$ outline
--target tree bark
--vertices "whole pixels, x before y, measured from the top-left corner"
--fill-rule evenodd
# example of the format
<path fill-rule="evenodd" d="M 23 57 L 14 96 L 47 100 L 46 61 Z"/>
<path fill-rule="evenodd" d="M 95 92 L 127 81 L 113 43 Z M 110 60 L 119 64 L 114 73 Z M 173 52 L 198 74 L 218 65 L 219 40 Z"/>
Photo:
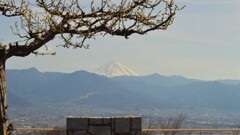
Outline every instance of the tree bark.
<path fill-rule="evenodd" d="M 6 112 L 7 107 L 6 100 L 6 77 L 5 64 L 6 60 L 4 58 L 0 58 L 0 135 L 8 135 L 7 131 L 8 129 L 8 120 Z"/>

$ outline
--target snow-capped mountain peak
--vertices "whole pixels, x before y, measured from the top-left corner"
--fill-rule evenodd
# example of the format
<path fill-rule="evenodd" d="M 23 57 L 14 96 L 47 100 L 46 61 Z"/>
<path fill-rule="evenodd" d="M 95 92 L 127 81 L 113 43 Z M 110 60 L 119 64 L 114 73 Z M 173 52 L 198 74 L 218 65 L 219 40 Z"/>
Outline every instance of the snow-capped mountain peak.
<path fill-rule="evenodd" d="M 102 66 L 97 69 L 96 69 L 95 73 L 101 75 L 107 76 L 108 77 L 123 76 L 137 76 L 138 74 L 124 65 L 120 63 L 116 62 L 110 62 Z"/>

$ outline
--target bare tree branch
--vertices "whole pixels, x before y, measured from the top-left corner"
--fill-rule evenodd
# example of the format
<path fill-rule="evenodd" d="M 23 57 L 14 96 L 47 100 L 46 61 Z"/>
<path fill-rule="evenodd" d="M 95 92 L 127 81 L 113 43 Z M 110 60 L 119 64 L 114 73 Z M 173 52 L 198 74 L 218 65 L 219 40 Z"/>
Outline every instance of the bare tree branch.
<path fill-rule="evenodd" d="M 166 30 L 173 21 L 177 11 L 182 9 L 177 6 L 174 2 L 174 0 L 122 0 L 120 1 L 104 0 L 97 1 L 93 0 L 88 2 L 88 5 L 81 4 L 80 0 L 36 0 L 35 4 L 25 4 L 25 10 L 20 14 L 21 21 L 15 24 L 14 34 L 18 36 L 21 40 L 11 43 L 11 46 L 6 51 L 6 58 L 9 58 L 13 56 L 18 56 L 23 57 L 27 56 L 56 37 L 60 37 L 64 43 L 62 46 L 68 48 L 70 47 L 75 48 L 87 48 L 90 46 L 85 43 L 88 39 L 92 39 L 99 35 L 106 36 L 104 35 L 121 36 L 127 38 L 133 34 L 138 34 L 142 35 L 155 30 Z M 38 10 L 37 12 L 32 9 L 32 5 L 37 6 Z"/>
<path fill-rule="evenodd" d="M 25 3 L 26 2 L 22 1 L 20 6 L 18 6 L 20 7 L 16 6 L 16 4 L 14 0 L 0 0 L 0 13 L 4 16 L 9 17 L 16 16 L 20 16 Z"/>
<path fill-rule="evenodd" d="M 185 120 L 187 115 L 182 113 L 174 117 L 162 118 L 153 118 L 153 117 L 148 119 L 148 129 L 154 128 L 169 129 L 177 129 L 181 128 L 182 125 L 184 120 Z M 164 135 L 175 135 L 179 133 L 180 132 L 174 131 L 166 131 L 162 132 L 163 134 Z M 145 135 L 155 135 L 156 133 L 152 131 L 149 131 L 144 134 Z M 190 135 L 191 133 L 192 132 L 187 132 L 184 134 L 188 134 Z"/>

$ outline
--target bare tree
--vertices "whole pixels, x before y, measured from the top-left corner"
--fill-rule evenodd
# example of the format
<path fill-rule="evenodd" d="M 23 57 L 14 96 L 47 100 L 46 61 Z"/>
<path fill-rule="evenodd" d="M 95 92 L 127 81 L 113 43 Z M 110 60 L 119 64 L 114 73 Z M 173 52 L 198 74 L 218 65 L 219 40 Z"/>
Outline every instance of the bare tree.
<path fill-rule="evenodd" d="M 133 34 L 138 34 L 142 35 L 154 30 L 166 30 L 173 21 L 177 11 L 182 9 L 177 6 L 174 2 L 174 0 L 92 0 L 88 1 L 74 0 L 37 0 L 33 1 L 23 0 L 16 2 L 13 0 L 0 0 L 0 14 L 4 17 L 15 17 L 19 20 L 12 29 L 14 34 L 18 36 L 19 40 L 8 43 L 1 43 L 0 46 L 0 134 L 3 135 L 11 134 L 12 128 L 8 128 L 8 120 L 6 112 L 7 107 L 6 102 L 6 79 L 5 66 L 6 60 L 14 56 L 21 57 L 25 57 L 32 53 L 41 55 L 45 54 L 37 51 L 40 47 L 45 46 L 47 50 L 47 43 L 58 37 L 63 40 L 63 44 L 60 46 L 67 48 L 87 48 L 90 46 L 86 42 L 87 39 L 91 39 L 97 36 L 106 36 L 104 35 L 121 36 L 127 38 Z"/>
<path fill-rule="evenodd" d="M 159 122 L 159 121 L 154 118 L 150 117 L 152 118 L 147 118 L 143 121 L 147 122 L 145 124 L 147 129 L 151 129 L 158 128 L 160 123 Z M 143 135 L 155 135 L 156 134 L 155 131 L 146 131 L 148 132 L 144 132 Z"/>
<path fill-rule="evenodd" d="M 180 114 L 175 117 L 161 118 L 157 118 L 151 117 L 153 118 L 148 118 L 147 127 L 149 129 L 159 128 L 160 129 L 179 129 L 181 126 L 183 122 L 186 118 L 186 115 L 184 114 Z M 165 135 L 175 135 L 179 133 L 180 132 L 174 131 L 163 131 L 162 133 Z M 143 135 L 154 135 L 157 133 L 153 131 L 148 131 Z M 183 134 L 188 134 L 190 135 L 191 133 L 192 132 L 187 132 Z"/>
<path fill-rule="evenodd" d="M 236 131 L 232 131 L 232 134 L 234 135 L 238 135 L 239 133 L 239 131 L 237 129 Z M 240 125 L 238 124 L 236 124 L 236 128 L 240 129 Z"/>

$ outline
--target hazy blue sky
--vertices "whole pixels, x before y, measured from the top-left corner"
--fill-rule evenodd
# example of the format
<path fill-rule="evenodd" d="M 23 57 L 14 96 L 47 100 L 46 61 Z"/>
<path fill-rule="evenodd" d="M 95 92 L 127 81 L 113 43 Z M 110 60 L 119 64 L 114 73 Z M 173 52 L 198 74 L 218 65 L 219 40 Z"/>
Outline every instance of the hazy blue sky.
<path fill-rule="evenodd" d="M 23 69 L 33 67 L 35 67 L 41 71 L 49 71 L 72 72 L 78 70 L 86 70 L 91 71 L 100 66 L 110 61 L 116 61 L 128 66 L 139 74 L 144 75 L 153 73 L 157 73 L 165 75 L 180 75 L 188 77 L 208 80 L 217 79 L 240 79 L 240 7 L 240 0 L 176 0 L 180 5 L 184 5 L 188 6 L 184 10 L 179 12 L 173 25 L 166 31 L 155 31 L 143 36 L 134 35 L 127 40 L 121 37 L 98 37 L 96 40 L 90 41 L 91 45 L 90 50 L 79 49 L 75 50 L 69 49 L 67 50 L 62 48 L 54 47 L 60 43 L 54 42 L 49 43 L 52 48 L 57 52 L 57 56 L 39 56 L 37 57 L 33 55 L 25 58 L 11 58 L 7 63 L 7 68 L 12 69 Z M 4 20 L 1 17 L 0 36 L 2 38 L 4 43 L 10 41 L 15 38 L 12 36 L 11 31 L 4 23 L 15 24 L 13 19 Z"/>

